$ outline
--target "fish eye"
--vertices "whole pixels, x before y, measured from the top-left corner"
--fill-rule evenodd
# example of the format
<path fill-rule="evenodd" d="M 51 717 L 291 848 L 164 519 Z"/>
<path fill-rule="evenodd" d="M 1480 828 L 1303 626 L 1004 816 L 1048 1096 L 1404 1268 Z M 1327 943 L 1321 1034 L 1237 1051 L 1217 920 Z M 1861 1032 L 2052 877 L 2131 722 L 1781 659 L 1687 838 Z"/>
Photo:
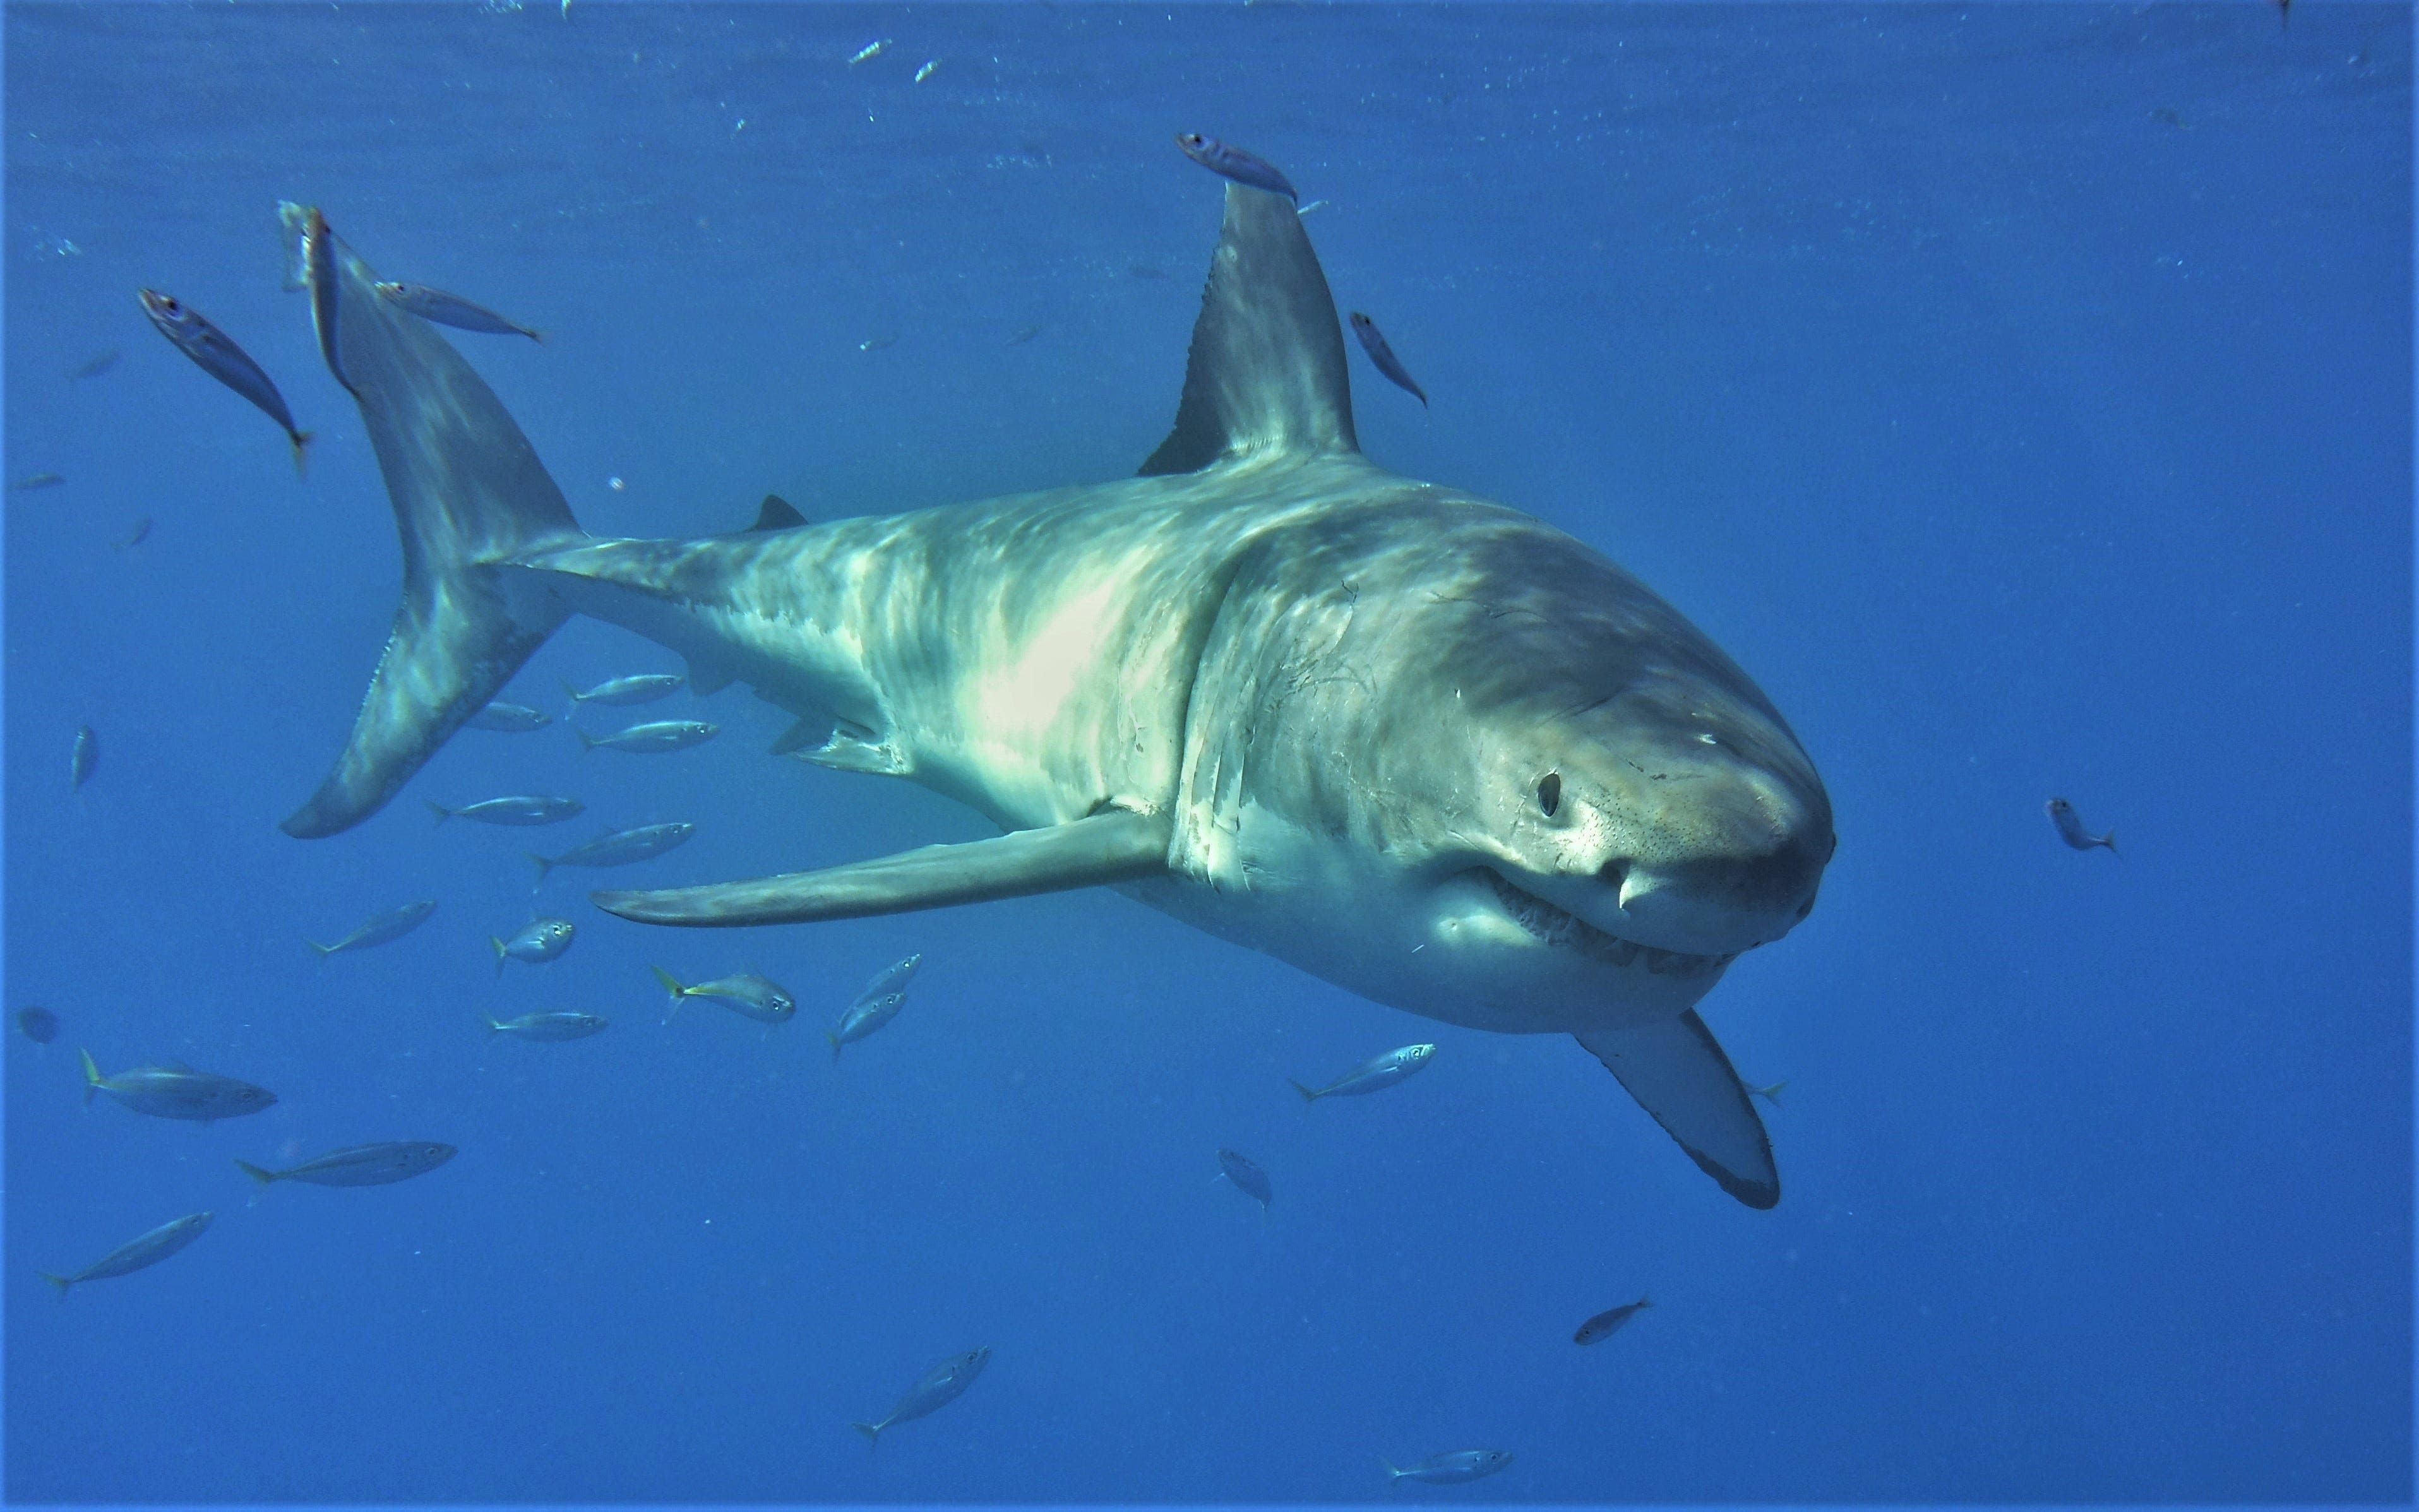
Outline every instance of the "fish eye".
<path fill-rule="evenodd" d="M 1550 772 L 1539 780 L 1536 791 L 1537 801 L 1544 814 L 1549 818 L 1555 816 L 1559 809 L 1562 782 L 1558 773 Z"/>

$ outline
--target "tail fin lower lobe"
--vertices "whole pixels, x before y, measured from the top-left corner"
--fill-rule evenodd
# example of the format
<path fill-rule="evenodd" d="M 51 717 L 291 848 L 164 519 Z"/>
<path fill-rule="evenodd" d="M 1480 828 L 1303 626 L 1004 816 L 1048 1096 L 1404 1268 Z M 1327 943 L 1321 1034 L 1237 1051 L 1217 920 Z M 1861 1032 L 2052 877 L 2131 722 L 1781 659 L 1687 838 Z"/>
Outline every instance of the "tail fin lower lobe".
<path fill-rule="evenodd" d="M 320 787 L 281 827 L 297 838 L 319 838 L 350 828 L 381 808 L 459 726 L 494 696 L 569 612 L 533 578 L 497 567 L 525 550 L 584 539 L 562 495 L 497 396 L 433 327 L 374 291 L 375 273 L 339 242 L 337 253 L 336 339 L 343 375 L 355 393 L 396 516 L 404 565 L 403 598 L 346 748 Z"/>

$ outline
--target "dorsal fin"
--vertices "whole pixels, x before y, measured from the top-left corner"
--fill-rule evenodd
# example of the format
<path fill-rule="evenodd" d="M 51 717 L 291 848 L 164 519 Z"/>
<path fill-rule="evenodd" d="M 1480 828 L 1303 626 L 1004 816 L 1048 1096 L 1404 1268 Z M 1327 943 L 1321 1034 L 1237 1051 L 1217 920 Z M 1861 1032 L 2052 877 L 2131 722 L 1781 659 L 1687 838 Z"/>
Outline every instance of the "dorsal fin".
<path fill-rule="evenodd" d="M 778 495 L 769 493 L 764 497 L 755 522 L 747 529 L 747 532 L 773 532 L 803 527 L 809 523 L 797 510 Z"/>
<path fill-rule="evenodd" d="M 1181 402 L 1173 431 L 1139 470 L 1144 476 L 1182 473 L 1249 455 L 1357 451 L 1343 337 L 1328 285 L 1293 204 L 1280 194 L 1231 182 L 1225 188 L 1224 223 L 1191 345 Z"/>

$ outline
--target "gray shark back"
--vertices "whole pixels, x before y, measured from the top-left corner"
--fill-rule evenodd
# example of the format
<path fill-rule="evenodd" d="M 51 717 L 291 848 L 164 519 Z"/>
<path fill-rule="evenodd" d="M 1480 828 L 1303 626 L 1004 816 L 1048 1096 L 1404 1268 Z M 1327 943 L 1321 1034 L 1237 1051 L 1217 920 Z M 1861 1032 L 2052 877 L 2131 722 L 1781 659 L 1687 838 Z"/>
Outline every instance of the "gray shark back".
<path fill-rule="evenodd" d="M 490 564 L 544 543 L 576 541 L 582 534 L 559 489 L 501 403 L 465 361 L 424 321 L 375 294 L 376 274 L 339 244 L 335 285 L 336 343 L 344 378 L 354 392 L 396 515 L 405 579 L 393 627 L 343 754 L 316 793 L 281 826 L 298 838 L 320 838 L 352 827 L 386 803 L 452 733 L 489 701 L 570 612 L 523 576 L 498 574 Z"/>

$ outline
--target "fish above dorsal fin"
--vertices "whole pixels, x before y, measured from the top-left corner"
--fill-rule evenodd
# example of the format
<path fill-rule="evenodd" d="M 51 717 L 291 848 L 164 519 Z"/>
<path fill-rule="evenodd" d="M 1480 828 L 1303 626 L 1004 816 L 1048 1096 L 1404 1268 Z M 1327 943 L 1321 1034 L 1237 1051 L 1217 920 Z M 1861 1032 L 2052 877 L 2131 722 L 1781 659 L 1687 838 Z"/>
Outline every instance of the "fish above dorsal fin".
<path fill-rule="evenodd" d="M 1343 336 L 1327 283 L 1294 205 L 1281 194 L 1231 182 L 1225 188 L 1224 223 L 1191 344 L 1181 402 L 1173 430 L 1139 470 L 1144 476 L 1194 471 L 1219 462 L 1265 455 L 1357 452 Z"/>
<path fill-rule="evenodd" d="M 747 533 L 782 531 L 806 526 L 809 522 L 796 509 L 777 494 L 768 493 L 764 497 L 755 522 L 747 528 Z"/>

